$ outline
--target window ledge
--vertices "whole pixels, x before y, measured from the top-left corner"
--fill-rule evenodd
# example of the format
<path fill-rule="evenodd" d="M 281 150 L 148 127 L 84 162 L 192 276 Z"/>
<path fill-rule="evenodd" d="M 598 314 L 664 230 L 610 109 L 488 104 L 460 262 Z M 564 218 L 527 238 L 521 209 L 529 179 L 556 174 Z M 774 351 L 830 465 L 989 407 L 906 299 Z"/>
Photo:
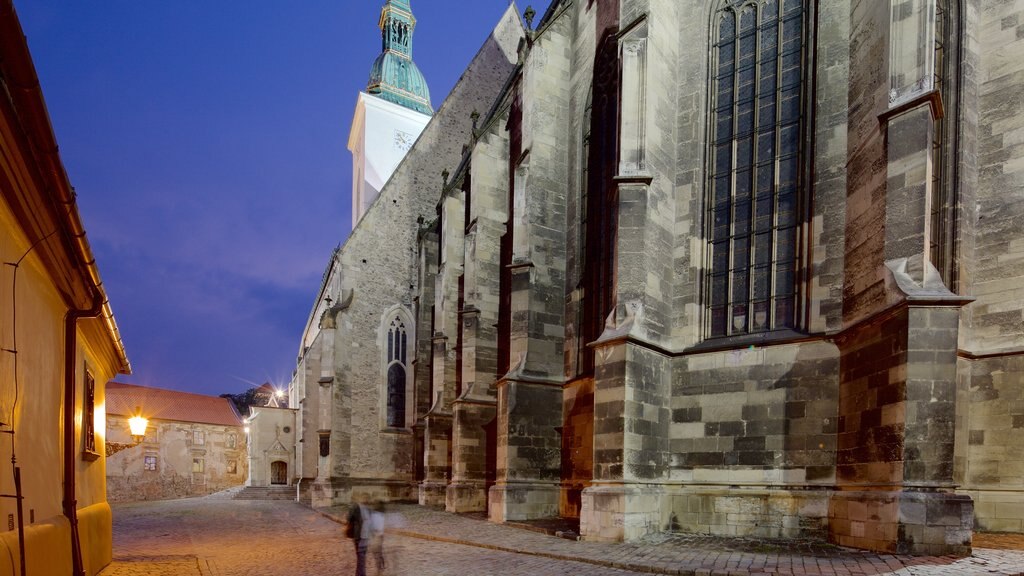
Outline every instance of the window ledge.
<path fill-rule="evenodd" d="M 893 107 L 887 109 L 878 116 L 879 123 L 884 126 L 888 124 L 893 118 L 908 111 L 919 107 L 926 104 L 930 106 L 933 118 L 937 120 L 944 117 L 944 108 L 940 90 L 933 90 L 929 92 L 912 98 Z"/>
<path fill-rule="evenodd" d="M 405 435 L 412 435 L 412 430 L 408 428 L 388 427 L 381 428 L 381 432 L 386 434 Z"/>
<path fill-rule="evenodd" d="M 614 181 L 619 184 L 634 184 L 651 185 L 654 179 L 653 175 L 646 173 L 637 173 L 633 174 L 620 174 L 614 177 Z"/>
<path fill-rule="evenodd" d="M 753 347 L 782 345 L 817 340 L 816 336 L 790 329 L 784 329 L 773 331 L 735 336 L 720 337 L 710 338 L 685 350 L 682 355 L 748 348 Z"/>

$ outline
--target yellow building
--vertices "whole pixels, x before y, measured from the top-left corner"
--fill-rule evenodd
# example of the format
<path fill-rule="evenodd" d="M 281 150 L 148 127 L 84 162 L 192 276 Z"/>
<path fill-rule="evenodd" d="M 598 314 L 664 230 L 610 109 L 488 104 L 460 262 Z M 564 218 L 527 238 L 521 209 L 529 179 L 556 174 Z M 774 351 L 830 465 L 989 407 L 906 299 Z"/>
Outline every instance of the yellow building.
<path fill-rule="evenodd" d="M 45 575 L 56 574 L 95 575 L 111 561 L 111 511 L 106 499 L 104 443 L 104 383 L 118 373 L 128 373 L 130 369 L 75 203 L 75 195 L 64 169 L 28 48 L 11 0 L 0 0 L 0 349 L 0 495 L 0 566 L 0 576 L 18 574 Z"/>

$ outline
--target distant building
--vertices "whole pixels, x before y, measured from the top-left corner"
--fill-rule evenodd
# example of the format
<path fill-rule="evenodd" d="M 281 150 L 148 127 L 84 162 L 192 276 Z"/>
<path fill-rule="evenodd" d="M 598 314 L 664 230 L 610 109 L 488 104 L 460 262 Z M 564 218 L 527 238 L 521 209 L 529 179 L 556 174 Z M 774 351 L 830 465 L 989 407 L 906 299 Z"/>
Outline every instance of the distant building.
<path fill-rule="evenodd" d="M 246 482 L 247 486 L 261 487 L 272 486 L 291 486 L 295 480 L 296 420 L 296 410 L 271 406 L 252 406 L 248 420 L 249 428 L 249 474 Z M 314 443 L 318 441 L 315 437 L 309 441 Z"/>
<path fill-rule="evenodd" d="M 246 436 L 242 420 L 228 399 L 224 398 L 112 382 L 107 385 L 107 477 L 108 497 L 110 501 L 158 500 L 203 495 L 242 485 L 247 477 L 248 463 Z M 149 424 L 145 438 L 137 445 L 132 442 L 127 419 L 137 414 L 147 417 Z"/>
<path fill-rule="evenodd" d="M 112 518 L 106 495 L 104 445 L 104 384 L 117 374 L 131 371 L 76 204 L 76 196 L 63 166 L 26 41 L 11 0 L 0 0 L 0 433 L 0 495 L 0 567 L 0 574 L 19 574 L 23 563 L 28 575 L 70 574 L 94 576 L 111 561 Z M 21 506 L 10 496 L 22 496 Z"/>

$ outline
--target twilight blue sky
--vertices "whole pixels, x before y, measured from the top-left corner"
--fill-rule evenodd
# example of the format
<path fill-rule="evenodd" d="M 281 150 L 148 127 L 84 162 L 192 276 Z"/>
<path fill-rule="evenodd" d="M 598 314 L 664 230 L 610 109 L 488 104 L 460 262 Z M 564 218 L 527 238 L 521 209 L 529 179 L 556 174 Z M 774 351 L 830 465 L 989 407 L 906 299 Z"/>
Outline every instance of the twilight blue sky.
<path fill-rule="evenodd" d="M 119 381 L 211 394 L 243 391 L 254 383 L 285 384 L 293 371 L 300 335 L 331 251 L 350 231 L 351 156 L 345 147 L 356 98 L 381 47 L 377 19 L 384 0 L 173 0 L 14 0 L 30 46 L 67 171 L 79 197 L 80 208 L 135 374 Z M 508 0 L 412 0 L 418 23 L 414 39 L 414 58 L 429 83 L 436 110 L 508 5 Z M 542 15 L 550 0 L 539 0 L 533 7 Z"/>

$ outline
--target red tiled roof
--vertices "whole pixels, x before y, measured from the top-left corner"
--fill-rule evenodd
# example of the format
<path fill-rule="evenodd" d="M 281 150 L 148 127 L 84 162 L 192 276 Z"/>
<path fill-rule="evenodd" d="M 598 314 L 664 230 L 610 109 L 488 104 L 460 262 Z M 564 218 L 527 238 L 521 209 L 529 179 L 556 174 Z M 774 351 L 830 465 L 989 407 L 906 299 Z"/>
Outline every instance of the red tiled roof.
<path fill-rule="evenodd" d="M 241 419 L 227 398 L 223 398 L 120 383 L 111 382 L 106 385 L 106 414 L 125 416 L 134 416 L 137 407 L 141 409 L 142 415 L 150 419 L 168 420 L 230 426 L 242 426 Z"/>

